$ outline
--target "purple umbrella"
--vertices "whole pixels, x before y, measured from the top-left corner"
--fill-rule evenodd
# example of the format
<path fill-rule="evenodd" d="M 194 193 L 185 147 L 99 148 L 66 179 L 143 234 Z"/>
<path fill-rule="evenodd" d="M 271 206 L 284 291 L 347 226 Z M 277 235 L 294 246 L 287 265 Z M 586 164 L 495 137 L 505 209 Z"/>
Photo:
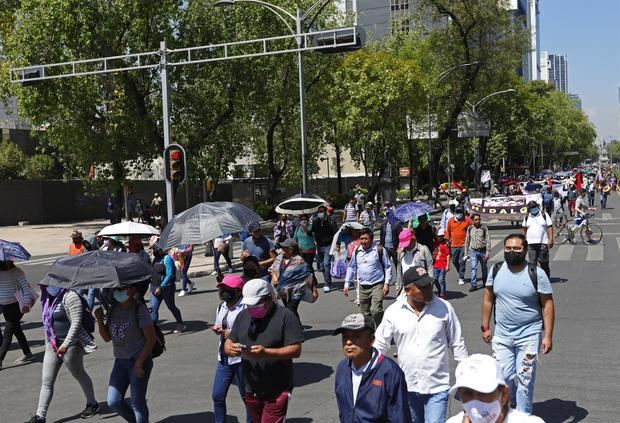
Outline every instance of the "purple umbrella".
<path fill-rule="evenodd" d="M 394 212 L 394 216 L 401 221 L 404 222 L 414 219 L 421 215 L 426 214 L 432 211 L 432 207 L 428 204 L 423 202 L 409 202 L 398 207 Z"/>
<path fill-rule="evenodd" d="M 8 260 L 12 261 L 23 260 L 28 260 L 31 258 L 31 254 L 18 242 L 13 242 L 0 239 L 0 261 Z"/>

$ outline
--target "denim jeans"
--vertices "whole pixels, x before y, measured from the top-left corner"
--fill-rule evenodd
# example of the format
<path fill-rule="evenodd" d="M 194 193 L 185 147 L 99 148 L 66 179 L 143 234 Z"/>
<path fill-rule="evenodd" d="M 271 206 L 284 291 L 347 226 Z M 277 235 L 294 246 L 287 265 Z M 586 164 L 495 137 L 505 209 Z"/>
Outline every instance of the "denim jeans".
<path fill-rule="evenodd" d="M 492 342 L 492 347 L 495 357 L 502 366 L 504 372 L 504 376 L 510 388 L 511 396 L 511 406 L 524 413 L 531 414 L 533 401 L 535 380 L 536 376 L 536 367 L 537 357 L 540 346 L 541 338 L 540 333 L 532 336 L 518 340 L 494 336 Z"/>
<path fill-rule="evenodd" d="M 159 321 L 159 309 L 163 300 L 178 324 L 182 324 L 183 322 L 180 310 L 178 308 L 175 303 L 175 285 L 171 284 L 161 289 L 161 292 L 159 297 L 154 294 L 157 287 L 151 287 L 150 307 L 151 311 L 151 320 L 156 323 Z"/>
<path fill-rule="evenodd" d="M 446 273 L 447 273 L 445 269 L 440 269 L 434 268 L 434 277 L 435 281 L 438 281 L 440 288 L 440 292 L 441 294 L 445 294 L 446 290 Z"/>
<path fill-rule="evenodd" d="M 233 364 L 224 363 L 218 361 L 213 385 L 212 396 L 214 407 L 215 423 L 225 423 L 227 410 L 226 405 L 226 397 L 229 389 L 234 379 L 237 385 L 242 400 L 245 404 L 245 389 L 241 363 Z M 247 416 L 246 423 L 251 423 L 250 413 L 246 411 Z"/>
<path fill-rule="evenodd" d="M 187 285 L 190 281 L 187 274 L 192 258 L 191 254 L 188 256 L 184 256 L 184 265 L 182 269 L 181 270 L 181 276 L 182 290 L 185 291 L 187 290 Z"/>
<path fill-rule="evenodd" d="M 421 394 L 414 392 L 408 392 L 408 398 L 409 406 L 412 418 L 412 423 L 445 423 L 449 396 L 449 390 L 444 391 L 433 394 Z"/>
<path fill-rule="evenodd" d="M 95 300 L 96 297 L 98 299 L 100 304 L 105 310 L 109 310 L 109 303 L 108 299 L 109 289 L 105 288 L 101 289 L 92 288 L 87 290 L 87 303 L 91 310 L 95 309 L 94 308 Z"/>
<path fill-rule="evenodd" d="M 471 278 L 470 282 L 472 287 L 477 286 L 477 277 L 478 263 L 480 263 L 482 275 L 482 281 L 484 285 L 487 279 L 488 273 L 488 268 L 486 258 L 487 253 L 486 249 L 476 250 L 471 249 L 469 255 L 471 262 Z"/>
<path fill-rule="evenodd" d="M 332 257 L 329 253 L 331 246 L 318 246 L 316 253 L 317 267 L 323 269 L 324 283 L 325 286 L 330 287 L 332 282 L 331 277 L 331 265 Z"/>
<path fill-rule="evenodd" d="M 220 272 L 220 267 L 219 263 L 220 257 L 222 257 L 223 256 L 227 264 L 229 269 L 232 269 L 232 262 L 229 253 L 229 246 L 226 246 L 223 252 L 221 252 L 217 249 L 214 249 L 214 255 L 213 253 L 214 261 L 214 270 L 218 272 Z"/>
<path fill-rule="evenodd" d="M 454 266 L 458 271 L 459 275 L 459 279 L 464 280 L 466 264 L 464 260 L 464 256 L 463 252 L 465 247 L 451 247 L 451 252 L 452 262 Z"/>
<path fill-rule="evenodd" d="M 139 378 L 135 375 L 134 368 L 135 359 L 124 359 L 116 358 L 113 367 L 109 382 L 107 400 L 108 406 L 118 413 L 119 416 L 129 422 L 142 423 L 149 423 L 149 413 L 147 405 L 146 396 L 147 389 L 150 376 L 153 366 L 153 361 L 149 360 L 144 363 L 144 374 L 142 378 Z M 124 399 L 126 391 L 130 387 L 131 389 L 131 407 L 128 406 Z"/>

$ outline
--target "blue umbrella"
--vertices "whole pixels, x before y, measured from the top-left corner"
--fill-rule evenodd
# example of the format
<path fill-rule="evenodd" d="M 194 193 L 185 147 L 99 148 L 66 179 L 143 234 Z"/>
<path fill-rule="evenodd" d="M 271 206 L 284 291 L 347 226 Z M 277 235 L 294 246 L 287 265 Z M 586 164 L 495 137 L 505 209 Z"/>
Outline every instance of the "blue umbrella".
<path fill-rule="evenodd" d="M 414 219 L 421 215 L 426 214 L 432 211 L 432 207 L 428 204 L 423 202 L 409 202 L 398 207 L 394 212 L 394 216 L 401 221 L 404 222 Z"/>
<path fill-rule="evenodd" d="M 9 260 L 13 261 L 20 260 L 28 260 L 31 258 L 31 254 L 18 242 L 13 242 L 0 239 L 0 261 Z"/>

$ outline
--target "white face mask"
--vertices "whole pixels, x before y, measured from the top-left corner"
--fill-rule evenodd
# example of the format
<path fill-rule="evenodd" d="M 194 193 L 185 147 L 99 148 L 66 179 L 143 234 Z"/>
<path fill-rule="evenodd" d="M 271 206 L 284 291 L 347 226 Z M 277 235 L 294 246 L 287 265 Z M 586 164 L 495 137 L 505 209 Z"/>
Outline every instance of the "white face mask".
<path fill-rule="evenodd" d="M 465 413 L 468 416 L 472 423 L 492 423 L 496 422 L 501 413 L 501 407 L 500 400 L 498 399 L 490 403 L 477 400 L 473 400 L 469 401 L 463 405 Z"/>

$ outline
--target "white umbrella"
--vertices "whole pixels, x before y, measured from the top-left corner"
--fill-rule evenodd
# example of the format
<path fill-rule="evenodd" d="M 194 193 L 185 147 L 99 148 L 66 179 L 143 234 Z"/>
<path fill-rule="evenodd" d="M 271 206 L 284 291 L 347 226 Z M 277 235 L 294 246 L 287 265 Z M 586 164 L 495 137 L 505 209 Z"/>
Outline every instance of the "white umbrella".
<path fill-rule="evenodd" d="M 316 212 L 320 206 L 325 205 L 325 200 L 313 194 L 298 194 L 286 200 L 285 200 L 276 207 L 276 213 L 295 215 L 310 214 Z"/>
<path fill-rule="evenodd" d="M 138 236 L 149 237 L 153 235 L 158 235 L 161 233 L 157 229 L 149 225 L 128 221 L 120 223 L 106 226 L 96 235 L 101 236 Z"/>

